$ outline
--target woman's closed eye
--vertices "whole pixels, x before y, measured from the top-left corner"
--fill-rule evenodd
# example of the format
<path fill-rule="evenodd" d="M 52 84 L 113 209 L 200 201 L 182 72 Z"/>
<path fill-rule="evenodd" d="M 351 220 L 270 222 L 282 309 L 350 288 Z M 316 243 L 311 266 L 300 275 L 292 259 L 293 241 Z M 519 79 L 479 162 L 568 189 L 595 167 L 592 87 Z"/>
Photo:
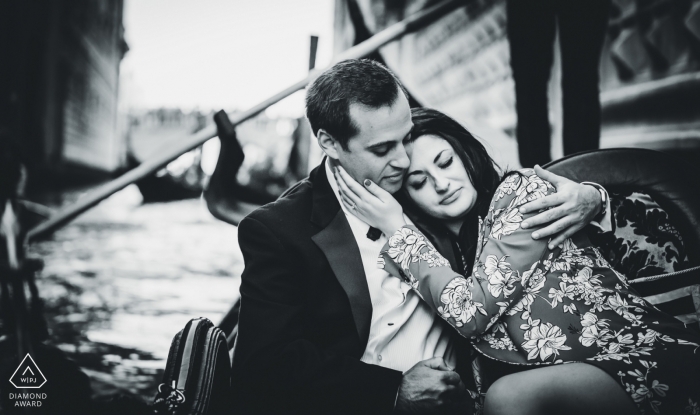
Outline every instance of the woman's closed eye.
<path fill-rule="evenodd" d="M 411 187 L 417 190 L 421 189 L 423 187 L 427 180 L 427 177 L 423 176 L 422 179 L 416 180 L 411 181 L 409 184 Z"/>
<path fill-rule="evenodd" d="M 440 162 L 438 165 L 440 168 L 444 169 L 450 166 L 453 162 L 453 158 L 451 155 L 449 158 L 445 160 Z"/>

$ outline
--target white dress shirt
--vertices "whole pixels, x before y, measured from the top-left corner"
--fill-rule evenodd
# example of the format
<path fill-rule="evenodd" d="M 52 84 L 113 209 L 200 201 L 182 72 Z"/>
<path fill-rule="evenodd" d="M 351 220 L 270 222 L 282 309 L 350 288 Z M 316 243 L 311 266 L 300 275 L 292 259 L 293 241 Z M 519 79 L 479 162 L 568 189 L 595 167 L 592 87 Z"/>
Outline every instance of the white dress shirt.
<path fill-rule="evenodd" d="M 359 248 L 372 304 L 372 316 L 368 342 L 361 361 L 405 372 L 420 361 L 435 357 L 442 357 L 449 366 L 456 367 L 456 358 L 453 337 L 457 334 L 422 301 L 410 286 L 377 266 L 377 261 L 381 250 L 388 238 L 382 234 L 378 240 L 373 241 L 366 236 L 370 226 L 346 209 L 341 201 L 333 174 L 327 161 L 325 165 L 328 180 L 344 212 Z M 411 224 L 410 219 L 406 218 L 407 223 Z"/>

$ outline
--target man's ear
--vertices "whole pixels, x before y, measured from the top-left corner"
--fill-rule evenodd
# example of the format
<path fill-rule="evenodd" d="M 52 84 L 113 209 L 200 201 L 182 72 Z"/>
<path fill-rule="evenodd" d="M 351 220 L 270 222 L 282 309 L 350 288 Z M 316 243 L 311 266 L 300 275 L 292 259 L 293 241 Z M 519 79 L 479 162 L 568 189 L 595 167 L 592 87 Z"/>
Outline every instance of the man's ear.
<path fill-rule="evenodd" d="M 338 150 L 340 143 L 323 129 L 319 129 L 317 135 L 318 144 L 327 156 L 334 160 L 338 160 L 339 157 Z"/>

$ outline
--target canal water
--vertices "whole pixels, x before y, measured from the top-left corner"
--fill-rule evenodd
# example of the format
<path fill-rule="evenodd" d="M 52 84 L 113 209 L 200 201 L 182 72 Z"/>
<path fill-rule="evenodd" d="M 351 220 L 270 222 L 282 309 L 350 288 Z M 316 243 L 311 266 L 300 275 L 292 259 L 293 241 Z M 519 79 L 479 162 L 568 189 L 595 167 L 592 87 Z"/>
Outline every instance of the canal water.
<path fill-rule="evenodd" d="M 217 324 L 238 298 L 239 277 L 244 265 L 237 243 L 237 228 L 214 219 L 200 199 L 142 205 L 139 190 L 133 185 L 119 192 L 57 232 L 50 239 L 31 244 L 29 254 L 43 258 L 45 265 L 37 280 L 41 296 L 45 303 L 51 343 L 64 351 L 90 377 L 95 398 L 102 399 L 115 394 L 137 395 L 147 402 L 151 402 L 161 378 L 172 337 L 192 318 L 205 316 Z M 78 198 L 82 192 L 76 191 L 61 194 L 62 204 Z"/>

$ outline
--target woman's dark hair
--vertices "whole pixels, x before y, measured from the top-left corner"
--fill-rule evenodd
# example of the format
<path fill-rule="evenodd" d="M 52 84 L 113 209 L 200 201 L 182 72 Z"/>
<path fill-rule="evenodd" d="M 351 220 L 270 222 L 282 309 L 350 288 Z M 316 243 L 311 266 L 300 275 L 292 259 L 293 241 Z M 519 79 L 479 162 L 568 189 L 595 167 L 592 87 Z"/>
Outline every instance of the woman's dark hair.
<path fill-rule="evenodd" d="M 465 219 L 465 223 L 458 238 L 458 246 L 462 248 L 463 258 L 470 265 L 474 259 L 478 217 L 485 217 L 493 195 L 501 180 L 496 164 L 489 155 L 482 143 L 478 140 L 463 126 L 448 116 L 436 110 L 427 108 L 413 108 L 412 113 L 412 119 L 414 126 L 411 132 L 411 136 L 404 144 L 409 143 L 424 135 L 434 135 L 442 138 L 450 144 L 462 162 L 477 193 L 477 200 Z M 420 211 L 408 194 L 404 187 L 396 196 L 406 212 L 415 223 L 422 222 L 431 225 L 436 229 L 445 228 L 440 222 Z"/>
<path fill-rule="evenodd" d="M 412 119 L 414 126 L 411 132 L 411 136 L 404 144 L 409 143 L 424 135 L 434 135 L 442 138 L 450 144 L 462 162 L 477 193 L 477 199 L 471 212 L 483 217 L 487 210 L 494 192 L 501 180 L 500 175 L 497 170 L 497 166 L 486 150 L 482 143 L 478 140 L 463 126 L 448 116 L 436 110 L 427 108 L 413 108 L 412 113 Z M 416 209 L 415 205 L 403 189 L 400 196 L 402 203 L 406 203 L 410 209 Z"/>

